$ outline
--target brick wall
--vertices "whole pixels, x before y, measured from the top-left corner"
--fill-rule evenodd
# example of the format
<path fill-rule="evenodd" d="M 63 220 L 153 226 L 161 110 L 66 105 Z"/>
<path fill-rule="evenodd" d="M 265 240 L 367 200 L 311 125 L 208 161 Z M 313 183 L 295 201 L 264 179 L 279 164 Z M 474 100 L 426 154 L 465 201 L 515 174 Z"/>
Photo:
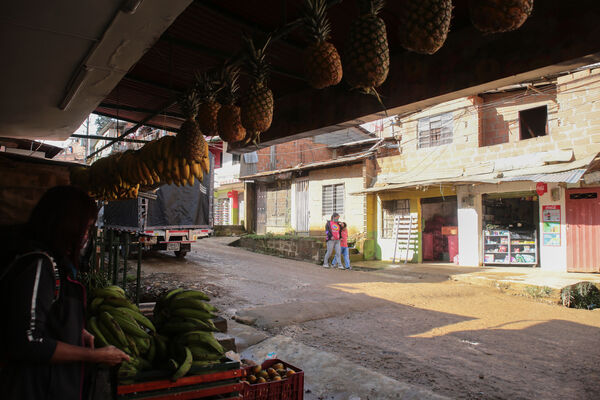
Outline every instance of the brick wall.
<path fill-rule="evenodd" d="M 334 158 L 334 151 L 328 148 L 323 144 L 317 144 L 313 142 L 312 138 L 305 138 L 281 144 L 274 145 L 275 149 L 276 164 L 275 169 L 281 169 L 293 167 L 301 164 L 305 164 L 320 161 L 330 160 Z M 271 165 L 271 147 L 258 150 L 258 157 L 257 172 L 262 172 L 272 170 Z"/>
<path fill-rule="evenodd" d="M 469 97 L 447 102 L 401 119 L 396 131 L 402 135 L 401 155 L 377 158 L 378 183 L 397 183 L 395 176 L 402 175 L 405 180 L 409 174 L 410 180 L 431 179 L 453 175 L 453 171 L 481 168 L 488 162 L 503 158 L 545 151 L 573 149 L 576 160 L 600 152 L 600 68 L 574 73 L 557 78 L 555 90 L 545 93 L 538 93 L 531 89 L 527 91 Z M 417 126 L 419 118 L 453 112 L 453 144 L 423 149 L 417 149 Z M 519 128 L 519 111 L 542 105 L 548 106 L 548 135 L 520 141 Z"/>
<path fill-rule="evenodd" d="M 485 94 L 481 96 L 482 102 L 479 111 L 482 134 L 481 146 L 486 146 L 519 141 L 520 137 L 519 111 L 530 109 L 535 107 L 546 106 L 548 110 L 548 129 L 549 133 L 555 133 L 557 128 L 557 116 L 558 108 L 556 86 L 550 85 L 543 88 L 538 92 L 531 90 L 523 90 L 504 93 L 492 94 Z"/>

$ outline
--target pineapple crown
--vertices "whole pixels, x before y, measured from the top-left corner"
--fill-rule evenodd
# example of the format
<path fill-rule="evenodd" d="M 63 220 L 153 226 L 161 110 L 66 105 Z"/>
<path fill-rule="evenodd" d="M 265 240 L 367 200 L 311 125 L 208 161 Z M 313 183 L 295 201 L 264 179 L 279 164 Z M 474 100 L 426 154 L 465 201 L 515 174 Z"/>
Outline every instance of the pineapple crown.
<path fill-rule="evenodd" d="M 239 81 L 240 69 L 238 65 L 232 64 L 228 64 L 230 65 L 225 65 L 221 71 L 221 87 L 223 90 L 221 93 L 222 99 L 224 104 L 234 104 L 237 98 L 237 92 L 239 89 Z"/>
<path fill-rule="evenodd" d="M 192 88 L 178 98 L 178 102 L 182 112 L 187 119 L 195 119 L 198 111 L 198 107 L 200 103 L 200 99 L 196 90 Z"/>
<path fill-rule="evenodd" d="M 383 8 L 385 4 L 385 0 L 357 0 L 358 4 L 359 12 L 360 16 L 365 15 L 376 16 L 380 13 Z"/>
<path fill-rule="evenodd" d="M 331 31 L 331 26 L 327 16 L 327 0 L 306 0 L 304 4 L 303 13 L 303 21 L 307 30 L 312 38 L 319 43 L 327 41 L 329 39 Z"/>
<path fill-rule="evenodd" d="M 268 36 L 264 44 L 260 49 L 256 47 L 251 37 L 244 36 L 246 51 L 246 63 L 249 74 L 256 83 L 266 83 L 266 82 L 270 68 L 266 60 L 266 50 L 271 41 L 272 37 Z"/>
<path fill-rule="evenodd" d="M 216 71 L 212 70 L 202 72 L 196 71 L 195 75 L 196 81 L 194 88 L 198 95 L 201 102 L 207 103 L 211 103 L 216 101 L 217 94 L 221 88 L 221 84 L 218 78 Z"/>

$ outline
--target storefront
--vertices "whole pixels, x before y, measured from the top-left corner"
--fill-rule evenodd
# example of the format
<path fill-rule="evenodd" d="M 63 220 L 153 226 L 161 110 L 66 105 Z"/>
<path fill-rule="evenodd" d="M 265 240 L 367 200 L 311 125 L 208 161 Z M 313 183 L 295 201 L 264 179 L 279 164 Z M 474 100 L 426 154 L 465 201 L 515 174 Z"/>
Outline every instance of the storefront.
<path fill-rule="evenodd" d="M 567 271 L 567 226 L 565 216 L 565 208 L 566 184 L 557 182 L 547 183 L 524 181 L 487 184 L 462 185 L 457 187 L 458 206 L 459 264 L 465 266 L 496 266 L 539 267 L 545 270 Z"/>
<path fill-rule="evenodd" d="M 457 201 L 456 196 L 425 198 L 421 199 L 421 211 L 423 224 L 422 239 L 422 243 L 423 261 L 449 262 L 453 262 L 458 253 Z"/>
<path fill-rule="evenodd" d="M 538 245 L 539 241 L 538 227 L 539 223 L 539 201 L 536 192 L 521 192 L 482 194 L 482 203 L 483 249 L 482 256 L 484 265 L 503 265 L 526 266 L 534 267 L 539 265 Z"/>
<path fill-rule="evenodd" d="M 392 260 L 419 263 L 424 261 L 433 262 L 452 262 L 458 252 L 458 236 L 457 199 L 454 187 L 444 186 L 439 186 L 434 188 L 407 188 L 396 191 L 383 191 L 377 194 L 376 203 L 376 233 L 375 258 L 382 260 Z"/>

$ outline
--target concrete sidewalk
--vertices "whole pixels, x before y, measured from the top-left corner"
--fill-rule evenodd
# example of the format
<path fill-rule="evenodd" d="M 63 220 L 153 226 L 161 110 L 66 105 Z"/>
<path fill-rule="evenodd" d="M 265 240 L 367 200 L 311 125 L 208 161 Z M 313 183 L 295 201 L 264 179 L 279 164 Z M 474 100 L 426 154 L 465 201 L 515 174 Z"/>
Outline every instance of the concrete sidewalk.
<path fill-rule="evenodd" d="M 439 280 L 446 279 L 483 286 L 492 286 L 508 292 L 514 292 L 532 297 L 545 297 L 558 300 L 560 296 L 560 288 L 583 281 L 592 281 L 600 288 L 600 274 L 571 273 L 550 271 L 545 271 L 538 268 L 524 267 L 463 267 L 448 263 L 432 263 L 412 264 L 394 263 L 383 261 L 362 261 L 354 263 L 353 267 L 355 270 L 372 272 L 377 274 L 394 275 L 400 278 L 413 278 L 426 279 L 434 277 Z"/>

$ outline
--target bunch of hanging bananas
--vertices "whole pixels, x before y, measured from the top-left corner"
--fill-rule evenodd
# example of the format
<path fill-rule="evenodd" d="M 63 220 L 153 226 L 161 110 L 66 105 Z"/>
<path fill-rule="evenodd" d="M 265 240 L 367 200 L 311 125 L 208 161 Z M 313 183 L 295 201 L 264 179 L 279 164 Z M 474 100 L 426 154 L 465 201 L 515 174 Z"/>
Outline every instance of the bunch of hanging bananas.
<path fill-rule="evenodd" d="M 218 341 L 214 337 L 212 332 L 218 331 L 212 320 L 216 308 L 208 303 L 209 299 L 203 292 L 194 290 L 174 289 L 157 301 L 154 311 L 154 318 L 159 333 L 168 338 L 169 359 L 167 364 L 172 373 L 171 379 L 176 380 L 188 374 L 199 372 L 205 367 L 220 361 L 223 357 L 225 351 Z"/>
<path fill-rule="evenodd" d="M 119 172 L 120 159 L 122 158 L 123 153 L 116 153 L 98 160 L 92 164 L 89 168 L 77 166 L 71 168 L 70 173 L 71 184 L 78 186 L 87 191 L 93 197 L 100 200 L 111 200 L 136 198 L 140 187 L 139 183 L 135 183 L 124 180 Z"/>
<path fill-rule="evenodd" d="M 128 153 L 123 154 L 121 175 L 125 177 L 126 181 L 133 182 L 139 182 L 146 186 L 151 186 L 158 183 L 166 183 L 181 186 L 188 184 L 193 186 L 196 179 L 202 181 L 204 173 L 208 172 L 210 168 L 210 162 L 208 152 L 208 146 L 205 146 L 205 152 L 200 160 L 193 160 L 184 158 L 177 150 L 174 136 L 165 136 L 159 139 L 150 142 L 136 152 Z"/>
<path fill-rule="evenodd" d="M 207 145 L 203 156 L 198 160 L 189 160 L 179 154 L 176 148 L 174 136 L 165 136 L 159 139 L 151 141 L 138 150 L 128 150 L 122 153 L 115 153 L 94 162 L 89 168 L 77 166 L 70 168 L 71 183 L 84 189 L 93 197 L 100 200 L 119 200 L 136 198 L 140 187 L 151 187 L 166 183 L 181 186 L 188 184 L 193 186 L 196 179 L 202 181 L 204 174 L 210 170 L 210 163 Z"/>
<path fill-rule="evenodd" d="M 139 371 L 151 369 L 153 361 L 158 358 L 165 359 L 167 353 L 166 338 L 156 335 L 156 329 L 153 323 L 139 311 L 137 307 L 127 299 L 122 288 L 115 286 L 109 286 L 105 288 L 93 289 L 92 294 L 92 299 L 89 306 L 88 330 L 95 336 L 95 346 L 100 347 L 112 345 L 130 355 L 130 361 L 122 363 L 118 372 L 119 379 L 124 382 L 133 381 Z"/>

